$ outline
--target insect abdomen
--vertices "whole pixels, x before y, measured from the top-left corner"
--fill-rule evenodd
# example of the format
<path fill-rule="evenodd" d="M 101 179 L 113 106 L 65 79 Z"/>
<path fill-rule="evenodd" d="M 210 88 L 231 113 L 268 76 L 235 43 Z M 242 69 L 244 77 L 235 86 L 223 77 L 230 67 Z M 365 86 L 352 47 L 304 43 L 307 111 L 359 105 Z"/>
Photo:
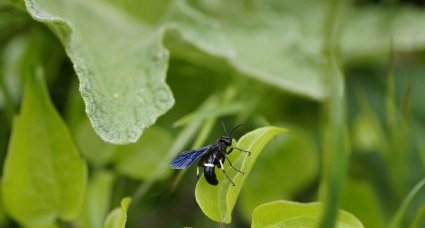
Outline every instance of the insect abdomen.
<path fill-rule="evenodd" d="M 214 155 L 212 155 L 206 158 L 204 165 L 204 174 L 205 178 L 209 184 L 213 185 L 217 185 L 218 183 L 215 172 L 215 165 L 214 160 L 215 162 L 216 156 Z"/>
<path fill-rule="evenodd" d="M 218 181 L 216 177 L 215 171 L 215 167 L 204 167 L 204 174 L 205 178 L 209 184 L 213 185 L 217 185 L 218 183 Z"/>

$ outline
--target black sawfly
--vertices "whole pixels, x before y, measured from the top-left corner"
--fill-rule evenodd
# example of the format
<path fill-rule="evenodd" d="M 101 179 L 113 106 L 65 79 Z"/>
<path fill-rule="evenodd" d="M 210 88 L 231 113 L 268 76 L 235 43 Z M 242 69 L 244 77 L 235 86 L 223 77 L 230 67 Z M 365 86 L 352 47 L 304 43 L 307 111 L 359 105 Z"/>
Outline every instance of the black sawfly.
<path fill-rule="evenodd" d="M 231 134 L 242 125 L 238 125 L 231 130 L 228 134 L 219 138 L 216 143 L 211 144 L 197 149 L 183 152 L 179 154 L 172 160 L 170 164 L 171 168 L 176 169 L 184 169 L 188 167 L 193 163 L 198 160 L 197 171 L 197 179 L 199 179 L 199 169 L 200 167 L 204 169 L 204 174 L 205 178 L 209 184 L 213 185 L 217 185 L 218 183 L 215 172 L 215 166 L 221 169 L 224 174 L 234 187 L 235 186 L 234 182 L 229 178 L 224 169 L 223 163 L 227 160 L 230 166 L 236 171 L 244 175 L 242 171 L 233 166 L 233 165 L 227 156 L 229 154 L 235 149 L 245 153 L 251 154 L 251 152 L 238 148 L 232 146 L 232 140 Z M 227 134 L 227 130 L 222 122 L 223 127 Z"/>

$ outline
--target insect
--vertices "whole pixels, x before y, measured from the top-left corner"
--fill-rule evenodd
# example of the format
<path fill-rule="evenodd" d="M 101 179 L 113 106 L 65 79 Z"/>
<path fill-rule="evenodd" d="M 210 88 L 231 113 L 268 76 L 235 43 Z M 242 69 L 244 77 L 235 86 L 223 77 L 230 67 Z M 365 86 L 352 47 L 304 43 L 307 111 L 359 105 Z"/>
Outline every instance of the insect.
<path fill-rule="evenodd" d="M 238 148 L 232 146 L 232 140 L 231 134 L 242 125 L 238 125 L 231 130 L 229 134 L 220 137 L 215 143 L 202 147 L 198 149 L 187 151 L 182 152 L 173 159 L 170 164 L 171 168 L 176 169 L 184 169 L 188 167 L 196 161 L 198 161 L 197 170 L 197 179 L 199 179 L 200 174 L 199 169 L 202 168 L 204 169 L 204 175 L 208 183 L 212 185 L 217 185 L 218 181 L 215 172 L 215 166 L 221 169 L 224 174 L 235 187 L 235 183 L 231 180 L 227 174 L 224 169 L 223 163 L 227 160 L 230 166 L 236 171 L 244 175 L 242 171 L 233 166 L 233 165 L 227 156 L 229 154 L 235 149 L 245 153 L 251 154 L 251 152 Z M 227 131 L 223 123 L 221 123 L 226 133 Z"/>

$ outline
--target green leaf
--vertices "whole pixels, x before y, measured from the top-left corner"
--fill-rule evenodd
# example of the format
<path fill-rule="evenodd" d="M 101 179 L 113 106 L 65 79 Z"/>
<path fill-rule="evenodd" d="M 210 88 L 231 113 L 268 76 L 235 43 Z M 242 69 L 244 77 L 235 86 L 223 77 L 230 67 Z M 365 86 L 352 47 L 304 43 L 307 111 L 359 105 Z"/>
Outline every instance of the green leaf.
<path fill-rule="evenodd" d="M 26 83 L 21 113 L 15 120 L 9 148 L 5 162 L 1 188 L 6 212 L 23 225 L 43 225 L 52 223 L 55 219 L 71 220 L 77 217 L 80 212 L 85 192 L 87 171 L 85 162 L 80 157 L 66 126 L 53 106 L 48 96 L 47 89 L 42 78 L 38 76 L 28 75 Z"/>
<path fill-rule="evenodd" d="M 261 160 L 253 168 L 242 190 L 240 200 L 240 209 L 247 221 L 251 221 L 251 216 L 254 209 L 260 204 L 279 199 L 290 199 L 296 195 L 301 190 L 310 185 L 317 177 L 319 163 L 318 162 L 318 150 L 312 138 L 306 133 L 298 128 L 291 126 L 291 133 L 285 137 L 274 140 L 267 148 L 267 153 L 261 154 Z M 279 179 L 279 184 L 275 183 Z"/>
<path fill-rule="evenodd" d="M 217 186 L 209 185 L 203 177 L 197 182 L 195 193 L 196 199 L 202 211 L 211 219 L 218 222 L 231 223 L 231 214 L 242 186 L 246 178 L 260 153 L 265 145 L 275 136 L 280 133 L 286 132 L 287 130 L 283 128 L 273 127 L 269 127 L 263 127 L 250 132 L 241 137 L 236 145 L 237 148 L 240 148 L 252 152 L 249 157 L 247 153 L 241 152 L 235 149 L 228 157 L 234 166 L 243 171 L 246 175 L 242 175 L 234 170 L 225 162 L 224 168 L 229 176 L 234 182 L 236 186 L 232 186 L 229 180 L 224 177 L 220 170 L 216 170 L 219 183 Z"/>
<path fill-rule="evenodd" d="M 316 227 L 321 218 L 323 204 L 319 203 L 299 203 L 281 200 L 260 205 L 254 210 L 252 218 L 252 228 L 263 227 Z M 339 210 L 336 225 L 337 228 L 362 228 L 363 226 L 361 222 L 354 216 L 347 212 Z"/>
<path fill-rule="evenodd" d="M 158 165 L 170 149 L 173 142 L 173 140 L 169 132 L 159 127 L 152 127 L 147 129 L 137 143 L 123 146 L 119 146 L 115 152 L 115 167 L 118 173 L 137 179 L 148 179 L 155 173 L 155 178 L 163 178 L 170 173 L 169 167 L 164 167 L 160 170 L 158 170 Z"/>
<path fill-rule="evenodd" d="M 263 5 L 245 4 L 240 1 L 227 1 L 223 0 L 211 2 L 203 1 L 197 3 L 201 9 L 219 21 L 225 40 L 234 50 L 234 54 L 227 58 L 229 64 L 247 76 L 288 91 L 320 100 L 325 96 L 322 71 L 323 65 L 320 41 L 315 34 L 303 31 L 303 19 L 310 18 L 314 25 L 310 27 L 319 26 L 321 21 L 320 13 L 322 7 L 314 1 L 307 1 L 315 13 L 304 14 L 306 7 L 292 15 L 285 10 L 281 10 L 271 1 L 266 1 Z M 192 53 L 179 53 L 188 57 Z M 298 14 L 303 15 L 297 19 Z"/>
<path fill-rule="evenodd" d="M 127 217 L 127 210 L 131 201 L 131 197 L 126 197 L 121 200 L 121 207 L 119 208 L 115 208 L 114 210 L 110 212 L 105 221 L 104 228 L 125 228 L 125 225 Z"/>
<path fill-rule="evenodd" d="M 78 227 L 89 228 L 101 228 L 102 226 L 109 208 L 112 191 L 114 177 L 111 172 L 101 171 L 95 173 L 93 177 L 89 182 L 85 199 L 85 203 L 81 214 L 77 221 Z"/>
<path fill-rule="evenodd" d="M 181 30 L 184 38 L 193 42 L 201 49 L 212 50 L 217 54 L 226 55 L 227 51 L 224 46 L 216 27 L 206 17 L 190 8 L 184 1 L 178 1 L 174 4 L 169 4 L 169 11 L 163 15 L 163 23 L 148 24 L 142 20 L 137 20 L 120 8 L 125 6 L 120 4 L 97 0 L 91 1 L 66 0 L 62 1 L 40 0 L 25 0 L 28 12 L 37 20 L 46 23 L 56 34 L 62 42 L 80 80 L 80 91 L 86 105 L 86 111 L 95 130 L 105 141 L 122 144 L 136 142 L 145 128 L 154 123 L 157 118 L 168 110 L 175 103 L 171 92 L 165 81 L 165 76 L 168 65 L 168 51 L 162 46 L 162 39 L 167 28 Z M 137 3 L 132 9 L 142 8 Z M 171 24 L 166 18 L 175 20 Z M 187 22 L 191 26 L 184 26 Z"/>
<path fill-rule="evenodd" d="M 154 122 L 156 118 L 170 108 L 174 103 L 170 90 L 164 81 L 168 58 L 168 52 L 160 45 L 161 32 L 155 31 L 123 14 L 118 10 L 101 1 L 72 1 L 26 0 L 27 11 L 37 20 L 47 23 L 60 39 L 64 45 L 69 56 L 73 62 L 75 70 L 80 79 L 80 90 L 86 105 L 86 111 L 97 133 L 106 141 L 117 143 L 135 142 L 141 134 L 143 129 Z"/>

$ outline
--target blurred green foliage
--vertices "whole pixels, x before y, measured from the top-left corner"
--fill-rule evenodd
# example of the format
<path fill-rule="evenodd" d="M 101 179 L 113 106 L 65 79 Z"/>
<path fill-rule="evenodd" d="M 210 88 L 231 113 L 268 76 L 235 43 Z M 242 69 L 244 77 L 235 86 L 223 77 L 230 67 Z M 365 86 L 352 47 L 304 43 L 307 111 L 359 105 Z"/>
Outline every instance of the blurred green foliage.
<path fill-rule="evenodd" d="M 0 0 L 0 157 L 2 172 L 0 211 L 0 226 L 9 227 L 30 226 L 49 227 L 123 227 L 215 227 L 219 225 L 201 211 L 212 195 L 202 176 L 196 191 L 203 194 L 202 200 L 195 201 L 195 168 L 177 172 L 170 169 L 168 164 L 177 153 L 213 142 L 222 134 L 220 119 L 229 127 L 243 123 L 243 128 L 234 134 L 236 139 L 254 129 L 270 125 L 288 128 L 291 132 L 274 138 L 249 165 L 249 172 L 234 189 L 223 181 L 216 189 L 233 193 L 216 220 L 229 223 L 228 227 L 293 225 L 291 213 L 300 217 L 299 223 L 325 227 L 350 224 L 357 227 L 425 227 L 425 101 L 425 5 L 421 1 L 323 0 L 263 0 L 163 0 L 159 1 L 113 0 L 106 1 Z M 245 162 L 237 162 L 239 154 L 236 150 L 231 156 L 239 168 Z"/>

